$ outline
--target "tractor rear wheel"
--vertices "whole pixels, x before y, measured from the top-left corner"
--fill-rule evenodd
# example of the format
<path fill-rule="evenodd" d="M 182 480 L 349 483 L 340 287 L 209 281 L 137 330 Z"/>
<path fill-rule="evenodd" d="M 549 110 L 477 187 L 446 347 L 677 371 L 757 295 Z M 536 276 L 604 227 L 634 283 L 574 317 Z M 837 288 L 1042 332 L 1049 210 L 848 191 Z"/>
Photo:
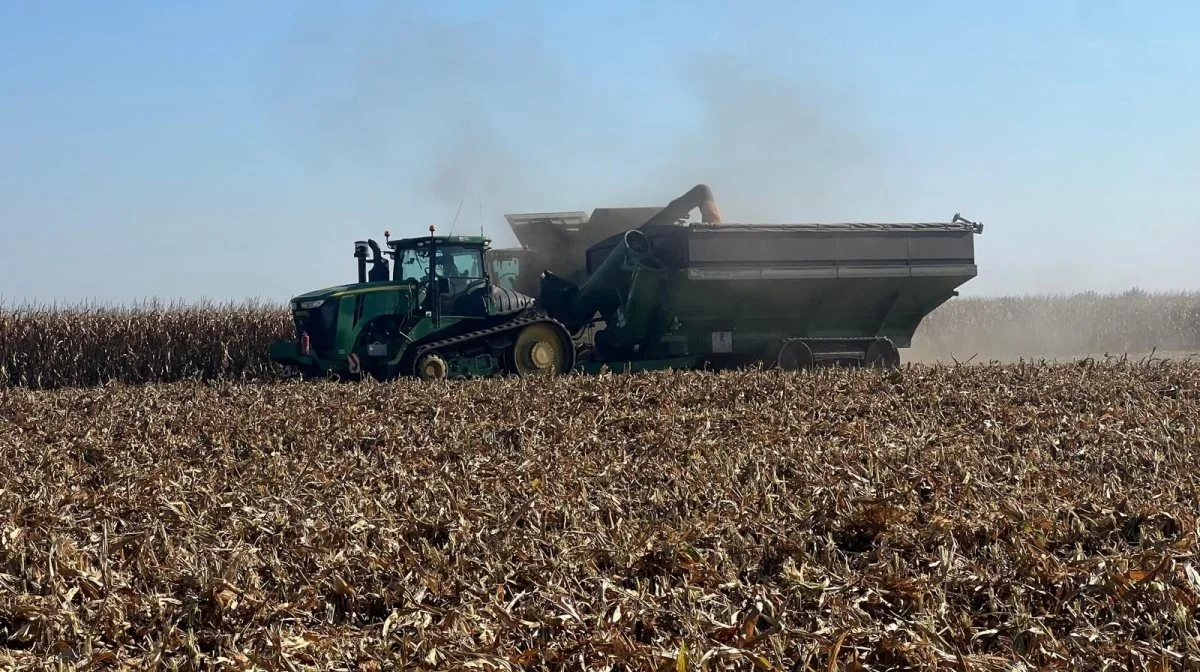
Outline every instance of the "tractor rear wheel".
<path fill-rule="evenodd" d="M 527 326 L 520 331 L 511 350 L 512 366 L 520 376 L 558 375 L 567 372 L 570 357 L 569 342 L 551 323 L 541 322 Z"/>

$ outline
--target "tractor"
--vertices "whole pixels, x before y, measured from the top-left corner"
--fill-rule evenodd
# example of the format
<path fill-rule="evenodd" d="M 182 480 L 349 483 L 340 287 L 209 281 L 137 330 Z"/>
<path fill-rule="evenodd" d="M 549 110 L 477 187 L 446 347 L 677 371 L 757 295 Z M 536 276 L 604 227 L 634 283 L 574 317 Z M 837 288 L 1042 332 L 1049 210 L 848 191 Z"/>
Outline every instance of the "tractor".
<path fill-rule="evenodd" d="M 494 283 L 484 264 L 491 240 L 482 236 L 437 236 L 433 225 L 428 236 L 386 241 L 386 252 L 373 239 L 354 243 L 358 269 L 357 283 L 323 289 L 296 296 L 291 303 L 297 338 L 273 342 L 269 357 L 305 378 L 330 376 L 390 378 L 413 375 L 427 379 L 504 374 L 529 375 L 566 372 L 576 364 L 571 336 L 562 324 L 540 312 L 532 297 Z"/>

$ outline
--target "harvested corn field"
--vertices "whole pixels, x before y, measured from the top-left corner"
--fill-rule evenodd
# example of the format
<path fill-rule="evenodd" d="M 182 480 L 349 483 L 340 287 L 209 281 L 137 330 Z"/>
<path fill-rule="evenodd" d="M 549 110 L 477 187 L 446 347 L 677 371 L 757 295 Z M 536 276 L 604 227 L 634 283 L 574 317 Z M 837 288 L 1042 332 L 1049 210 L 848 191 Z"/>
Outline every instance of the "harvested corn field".
<path fill-rule="evenodd" d="M 682 373 L 452 383 L 113 386 L 60 391 L 0 390 L 0 455 L 6 466 L 0 489 L 0 634 L 5 664 L 102 662 L 147 667 L 225 665 L 225 669 L 389 669 L 398 666 L 451 669 L 1021 669 L 1181 669 L 1196 666 L 1200 586 L 1197 519 L 1200 368 L 1190 363 L 1107 363 L 1057 366 L 914 367 L 900 372 Z"/>

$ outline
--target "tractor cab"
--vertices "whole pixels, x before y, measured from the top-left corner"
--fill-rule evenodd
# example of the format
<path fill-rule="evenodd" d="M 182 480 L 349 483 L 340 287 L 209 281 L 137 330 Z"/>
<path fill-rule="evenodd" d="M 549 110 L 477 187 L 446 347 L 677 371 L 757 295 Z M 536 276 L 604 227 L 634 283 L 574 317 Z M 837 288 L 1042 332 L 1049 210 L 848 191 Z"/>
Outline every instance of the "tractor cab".
<path fill-rule="evenodd" d="M 358 286 L 367 288 L 376 283 L 414 289 L 414 308 L 429 314 L 435 327 L 441 327 L 444 318 L 486 318 L 520 311 L 532 304 L 534 299 L 506 287 L 496 279 L 488 267 L 491 240 L 483 236 L 434 236 L 435 227 L 429 226 L 430 236 L 390 240 L 390 232 L 385 231 L 386 252 L 374 240 L 358 241 L 355 245 L 355 256 L 358 260 Z M 368 270 L 368 249 L 374 254 Z"/>
<path fill-rule="evenodd" d="M 421 287 L 419 307 L 437 316 L 480 317 L 486 315 L 487 305 L 486 299 L 492 284 L 484 262 L 490 240 L 479 236 L 433 236 L 434 227 L 430 226 L 431 236 L 387 241 L 390 256 L 396 265 L 392 281 Z"/>

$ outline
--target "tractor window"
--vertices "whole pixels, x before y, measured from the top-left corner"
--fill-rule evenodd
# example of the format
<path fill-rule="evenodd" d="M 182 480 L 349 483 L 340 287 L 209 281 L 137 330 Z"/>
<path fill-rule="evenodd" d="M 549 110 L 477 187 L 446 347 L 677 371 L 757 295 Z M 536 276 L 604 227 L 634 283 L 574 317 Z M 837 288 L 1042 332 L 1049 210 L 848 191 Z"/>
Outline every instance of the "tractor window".
<path fill-rule="evenodd" d="M 397 268 L 397 280 L 403 281 L 416 282 L 424 281 L 428 276 L 428 251 L 409 248 L 403 251 L 398 261 Z"/>
<path fill-rule="evenodd" d="M 452 279 L 459 278 L 480 279 L 485 277 L 482 261 L 481 249 L 476 248 L 453 246 L 438 246 L 437 251 L 437 258 L 436 271 L 439 276 Z"/>
<path fill-rule="evenodd" d="M 491 268 L 494 283 L 509 289 L 514 289 L 516 281 L 520 273 L 520 266 L 519 259 L 515 256 L 505 259 L 497 258 L 492 261 Z"/>
<path fill-rule="evenodd" d="M 472 315 L 483 312 L 484 307 L 481 297 L 475 297 L 475 301 L 466 297 L 472 289 L 480 289 L 486 286 L 482 249 L 478 247 L 446 245 L 437 247 L 435 266 L 435 270 L 439 277 L 446 279 L 445 291 L 440 294 L 443 315 Z"/>

